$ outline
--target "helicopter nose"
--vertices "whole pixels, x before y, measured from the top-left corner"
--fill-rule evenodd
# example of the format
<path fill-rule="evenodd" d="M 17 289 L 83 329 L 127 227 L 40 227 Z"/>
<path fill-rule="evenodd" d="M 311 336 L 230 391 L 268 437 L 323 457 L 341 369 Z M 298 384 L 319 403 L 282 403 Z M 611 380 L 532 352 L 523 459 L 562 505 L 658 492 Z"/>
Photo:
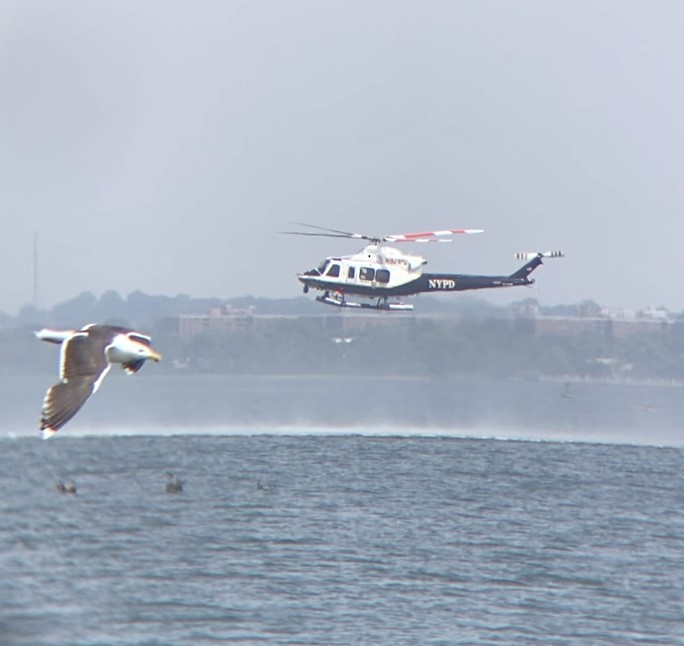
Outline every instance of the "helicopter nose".
<path fill-rule="evenodd" d="M 310 280 L 308 275 L 308 271 L 303 274 L 299 274 L 297 277 L 299 281 L 303 284 L 303 291 L 305 294 L 308 293 L 310 286 Z"/>

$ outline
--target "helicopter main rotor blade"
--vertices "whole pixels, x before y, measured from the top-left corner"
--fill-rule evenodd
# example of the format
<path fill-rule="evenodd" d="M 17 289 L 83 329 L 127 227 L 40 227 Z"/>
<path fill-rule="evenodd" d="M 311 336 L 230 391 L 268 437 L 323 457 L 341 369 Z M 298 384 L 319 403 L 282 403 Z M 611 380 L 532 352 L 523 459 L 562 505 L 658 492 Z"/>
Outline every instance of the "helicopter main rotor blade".
<path fill-rule="evenodd" d="M 297 231 L 287 231 L 279 232 L 285 234 L 318 237 L 323 237 L 357 239 L 366 240 L 376 244 L 383 242 L 390 242 L 394 243 L 405 242 L 451 242 L 447 237 L 459 234 L 465 234 L 482 233 L 483 229 L 455 229 L 399 234 L 392 234 L 381 237 L 362 234 L 340 230 L 299 222 L 294 222 L 296 225 L 316 230 L 315 232 Z"/>
<path fill-rule="evenodd" d="M 280 232 L 290 234 L 340 238 L 357 239 L 366 240 L 377 243 L 381 241 L 381 238 L 352 232 L 345 231 L 308 224 L 309 223 L 294 222 L 293 224 L 317 230 L 324 233 L 302 232 Z"/>
<path fill-rule="evenodd" d="M 419 242 L 446 241 L 441 237 L 445 236 L 450 236 L 460 234 L 470 234 L 483 233 L 483 229 L 449 229 L 451 230 L 432 231 L 415 233 L 397 234 L 388 235 L 383 238 L 384 241 L 393 242 Z"/>
<path fill-rule="evenodd" d="M 315 237 L 319 237 L 342 238 L 348 239 L 352 236 L 342 234 L 324 233 L 305 232 L 293 231 L 281 231 L 277 233 L 290 235 L 311 236 Z"/>
<path fill-rule="evenodd" d="M 419 239 L 396 240 L 392 243 L 403 243 L 407 242 L 422 243 L 428 243 L 432 242 L 439 243 L 450 243 L 454 240 L 450 238 L 417 238 Z"/>
<path fill-rule="evenodd" d="M 318 226 L 305 223 L 298 222 L 294 222 L 294 224 L 329 233 L 338 234 L 343 237 L 346 237 L 356 239 L 376 239 L 372 237 L 362 234 L 323 227 Z"/>

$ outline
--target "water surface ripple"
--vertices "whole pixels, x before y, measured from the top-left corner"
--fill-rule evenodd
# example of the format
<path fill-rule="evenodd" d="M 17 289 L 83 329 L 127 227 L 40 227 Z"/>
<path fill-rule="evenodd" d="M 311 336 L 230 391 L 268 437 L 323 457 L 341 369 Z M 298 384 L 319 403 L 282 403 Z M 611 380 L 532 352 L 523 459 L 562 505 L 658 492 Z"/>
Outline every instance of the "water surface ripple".
<path fill-rule="evenodd" d="M 684 537 L 684 450 L 641 446 L 404 437 L 334 436 L 178 436 L 170 437 L 63 437 L 47 442 L 31 439 L 0 439 L 0 643 L 7 645 L 210 644 L 684 644 L 684 562 L 680 556 Z M 186 480 L 184 493 L 165 494 L 163 475 L 168 469 Z M 77 496 L 59 495 L 52 485 L 56 478 L 76 480 Z"/>

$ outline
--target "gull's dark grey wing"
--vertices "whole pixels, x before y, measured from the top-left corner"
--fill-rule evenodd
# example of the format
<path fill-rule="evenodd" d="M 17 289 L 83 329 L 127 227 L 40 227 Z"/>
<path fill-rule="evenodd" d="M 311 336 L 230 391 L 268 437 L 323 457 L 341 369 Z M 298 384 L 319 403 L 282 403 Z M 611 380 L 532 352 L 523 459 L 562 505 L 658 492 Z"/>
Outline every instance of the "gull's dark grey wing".
<path fill-rule="evenodd" d="M 41 430 L 56 431 L 73 418 L 93 392 L 94 380 L 87 378 L 77 378 L 68 381 L 55 384 L 48 389 L 43 404 L 41 415 Z"/>
<path fill-rule="evenodd" d="M 105 350 L 108 340 L 104 335 L 91 336 L 88 332 L 78 332 L 63 343 L 60 359 L 60 373 L 61 381 L 49 388 L 44 399 L 41 415 L 41 430 L 54 432 L 66 424 L 80 409 L 92 393 L 96 391 L 110 367 L 105 355 Z"/>
<path fill-rule="evenodd" d="M 63 343 L 60 358 L 60 376 L 63 382 L 76 378 L 91 378 L 94 382 L 98 380 L 109 364 L 105 354 L 105 348 L 108 344 L 111 337 L 102 335 L 95 335 L 88 332 L 78 332 Z"/>

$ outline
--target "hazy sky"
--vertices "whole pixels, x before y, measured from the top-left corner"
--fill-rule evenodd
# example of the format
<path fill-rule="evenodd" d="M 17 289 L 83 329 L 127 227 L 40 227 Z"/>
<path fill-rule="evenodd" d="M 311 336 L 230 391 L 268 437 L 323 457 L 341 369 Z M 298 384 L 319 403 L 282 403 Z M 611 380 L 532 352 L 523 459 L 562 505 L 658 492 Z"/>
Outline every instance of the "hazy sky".
<path fill-rule="evenodd" d="M 533 296 L 545 304 L 574 303 L 589 298 L 610 306 L 641 307 L 653 304 L 683 310 L 684 172 L 683 4 L 678 1 L 421 0 L 291 1 L 0 0 L 0 219 L 2 235 L 0 309 L 11 313 L 32 299 L 32 232 L 39 233 L 40 304 L 46 308 L 86 290 L 227 297 L 249 294 L 290 298 L 302 293 L 294 274 L 315 265 L 326 255 L 353 253 L 361 246 L 352 241 L 287 237 L 275 233 L 298 221 L 374 234 L 457 227 L 482 227 L 487 232 L 446 245 L 419 245 L 431 271 L 507 273 L 518 268 L 513 252 L 561 249 L 568 255 L 537 270 L 538 289 L 488 293 L 487 298 L 498 303 Z"/>

